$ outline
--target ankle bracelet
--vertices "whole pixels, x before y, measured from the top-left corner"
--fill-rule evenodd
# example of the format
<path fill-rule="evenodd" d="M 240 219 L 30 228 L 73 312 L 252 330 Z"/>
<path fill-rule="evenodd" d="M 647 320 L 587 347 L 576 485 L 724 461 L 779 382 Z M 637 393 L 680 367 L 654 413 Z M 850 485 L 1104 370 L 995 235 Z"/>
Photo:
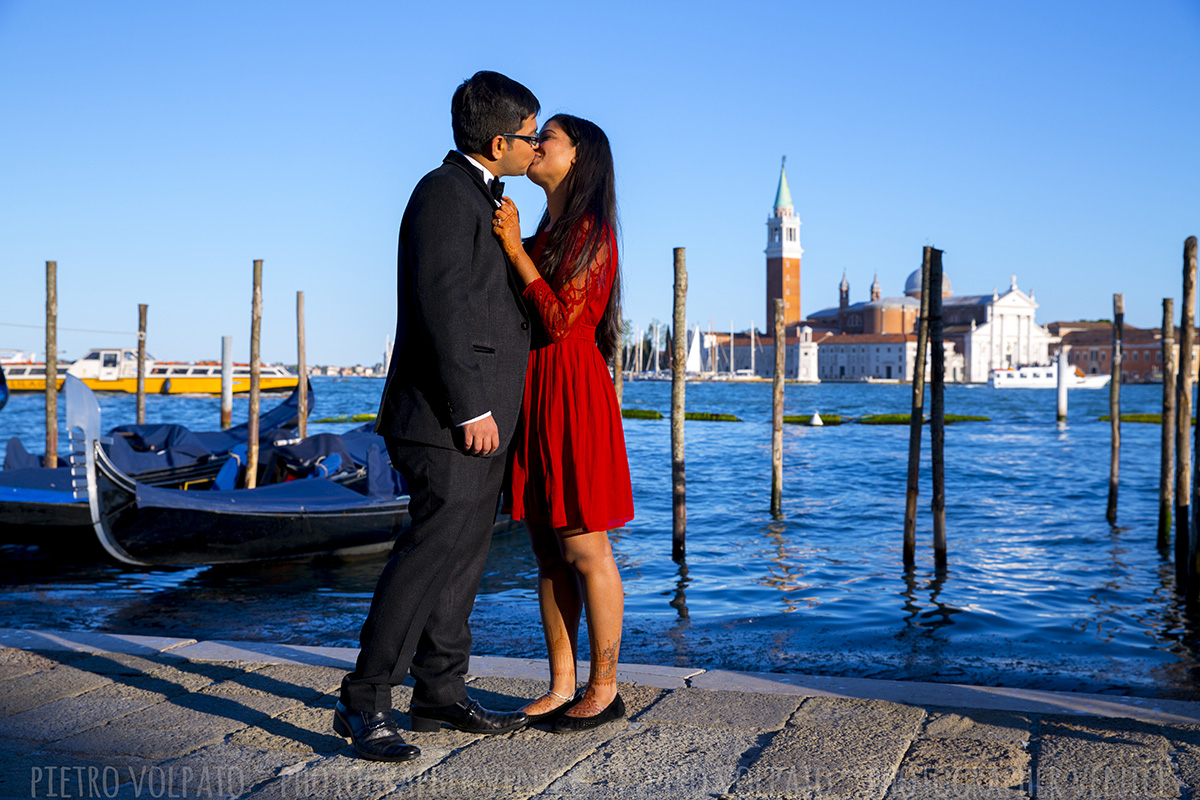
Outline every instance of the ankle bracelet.
<path fill-rule="evenodd" d="M 564 696 L 553 691 L 554 690 L 548 690 L 547 694 L 561 700 L 565 702 L 573 699 L 572 697 Z"/>

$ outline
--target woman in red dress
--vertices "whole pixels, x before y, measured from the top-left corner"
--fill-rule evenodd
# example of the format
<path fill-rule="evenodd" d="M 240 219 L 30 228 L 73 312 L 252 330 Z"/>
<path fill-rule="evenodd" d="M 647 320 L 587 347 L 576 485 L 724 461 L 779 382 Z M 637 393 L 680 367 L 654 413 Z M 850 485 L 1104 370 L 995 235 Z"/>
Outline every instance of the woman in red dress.
<path fill-rule="evenodd" d="M 623 588 L 607 533 L 633 518 L 632 492 L 620 414 L 608 366 L 622 338 L 615 188 L 612 155 L 606 135 L 595 124 L 569 115 L 555 115 L 543 127 L 527 176 L 546 191 L 547 206 L 527 252 L 521 240 L 517 210 L 507 197 L 496 214 L 495 230 L 524 288 L 526 305 L 542 323 L 534 336 L 527 369 L 522 418 L 512 446 L 512 479 L 508 494 L 513 519 L 525 521 L 538 565 L 538 598 L 550 663 L 551 684 L 548 693 L 524 706 L 531 722 L 552 721 L 554 732 L 583 731 L 625 716 L 624 704 L 617 692 L 616 675 L 623 615 Z M 582 609 L 586 610 L 590 649 L 590 673 L 585 689 L 576 693 L 577 638 Z"/>

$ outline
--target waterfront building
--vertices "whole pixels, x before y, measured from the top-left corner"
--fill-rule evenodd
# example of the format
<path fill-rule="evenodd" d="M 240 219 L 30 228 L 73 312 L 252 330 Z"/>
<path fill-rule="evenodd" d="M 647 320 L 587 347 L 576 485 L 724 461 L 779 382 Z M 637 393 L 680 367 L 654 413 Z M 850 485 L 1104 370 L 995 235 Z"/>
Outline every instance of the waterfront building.
<path fill-rule="evenodd" d="M 795 213 L 785 170 L 786 156 L 783 163 L 772 214 L 767 220 L 766 273 L 766 330 L 774 331 L 774 300 L 784 299 L 784 326 L 789 329 L 800 324 L 803 318 L 801 312 L 801 258 L 803 250 L 800 244 L 800 222 Z"/>
<path fill-rule="evenodd" d="M 774 376 L 775 354 L 775 337 L 760 335 L 755 331 L 732 333 L 732 345 L 730 332 L 705 332 L 701 334 L 700 373 L 715 376 L 751 377 L 769 379 Z M 806 325 L 785 332 L 785 379 L 807 382 L 818 382 L 818 355 L 820 342 L 831 334 L 824 332 L 816 333 Z"/>
<path fill-rule="evenodd" d="M 1093 322 L 1052 322 L 1046 327 L 1061 339 L 1061 344 L 1068 347 L 1067 362 L 1084 374 L 1111 374 L 1113 341 L 1111 321 Z M 1160 382 L 1162 378 L 1162 332 L 1160 328 L 1145 329 L 1124 325 L 1122 345 L 1123 357 L 1121 375 L 1123 382 L 1132 383 Z M 1200 370 L 1200 338 L 1196 338 L 1197 344 L 1193 346 L 1193 381 Z M 1176 329 L 1173 351 L 1176 365 L 1179 358 L 1179 333 Z"/>
<path fill-rule="evenodd" d="M 862 334 L 834 334 L 826 332 L 820 340 L 818 352 L 818 378 L 822 381 L 911 381 L 915 370 L 917 347 L 917 335 L 912 333 Z M 944 366 L 943 377 L 946 382 L 959 382 L 963 373 L 963 360 L 961 355 L 955 352 L 955 344 L 948 340 L 943 342 Z M 926 377 L 931 374 L 931 350 L 927 350 L 925 360 Z"/>
<path fill-rule="evenodd" d="M 1002 294 L 996 289 L 985 295 L 955 295 L 950 277 L 943 276 L 943 316 L 945 341 L 954 344 L 958 374 L 952 378 L 948 367 L 946 380 L 985 383 L 992 369 L 1031 364 L 1049 364 L 1051 346 L 1057 343 L 1057 337 L 1035 321 L 1038 306 L 1033 293 L 1020 290 L 1014 274 L 1009 289 Z M 918 268 L 907 277 L 904 297 L 883 297 L 877 275 L 871 288 L 871 300 L 851 304 L 849 283 L 845 273 L 839 286 L 839 306 L 814 312 L 805 323 L 811 327 L 845 336 L 907 335 L 915 333 L 920 311 L 921 273 Z M 862 346 L 875 346 L 875 340 L 864 340 Z"/>

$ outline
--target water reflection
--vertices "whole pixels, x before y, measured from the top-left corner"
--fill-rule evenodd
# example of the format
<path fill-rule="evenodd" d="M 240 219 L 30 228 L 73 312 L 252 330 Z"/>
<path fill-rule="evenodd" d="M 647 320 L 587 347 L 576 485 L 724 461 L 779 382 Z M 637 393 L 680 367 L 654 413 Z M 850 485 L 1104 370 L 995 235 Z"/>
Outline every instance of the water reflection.
<path fill-rule="evenodd" d="M 906 567 L 903 574 L 905 590 L 901 593 L 905 600 L 901 607 L 905 615 L 903 619 L 904 629 L 897 636 L 902 639 L 914 632 L 926 636 L 932 636 L 940 629 L 954 624 L 954 616 L 963 613 L 963 610 L 941 601 L 940 596 L 945 586 L 949 573 L 947 568 L 935 568 L 932 574 L 922 586 L 915 567 Z M 924 595 L 928 591 L 928 602 L 924 602 Z"/>
<path fill-rule="evenodd" d="M 689 619 L 689 613 L 686 602 L 686 589 L 690 581 L 686 562 L 679 563 L 678 572 L 678 578 L 673 598 L 669 603 L 670 606 L 676 609 L 681 624 Z M 675 627 L 686 627 L 686 625 L 680 625 Z"/>
<path fill-rule="evenodd" d="M 768 561 L 765 575 L 758 579 L 759 584 L 780 591 L 784 614 L 803 608 L 815 606 L 817 601 L 812 598 L 798 597 L 792 594 L 798 590 L 810 588 L 812 584 L 800 580 L 806 573 L 801 549 L 789 543 L 787 536 L 788 525 L 784 519 L 776 519 L 762 529 L 769 548 L 764 554 Z"/>

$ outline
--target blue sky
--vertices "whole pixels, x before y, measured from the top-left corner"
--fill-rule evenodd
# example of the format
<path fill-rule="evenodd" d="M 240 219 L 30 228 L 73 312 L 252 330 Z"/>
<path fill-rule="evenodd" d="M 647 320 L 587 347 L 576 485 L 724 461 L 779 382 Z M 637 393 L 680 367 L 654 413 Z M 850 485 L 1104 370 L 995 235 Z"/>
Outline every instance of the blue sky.
<path fill-rule="evenodd" d="M 444 4 L 376 2 L 79 2 L 0 0 L 0 287 L 0 347 L 43 351 L 44 261 L 58 260 L 60 347 L 76 358 L 90 346 L 135 344 L 137 303 L 150 304 L 149 349 L 162 359 L 218 358 L 221 335 L 233 335 L 237 358 L 248 356 L 251 262 L 265 259 L 263 358 L 295 361 L 295 291 L 306 292 L 308 363 L 375 363 L 394 327 L 395 231 L 412 186 L 451 148 L 448 102 L 455 85 L 478 69 L 499 69 L 532 88 L 548 114 L 563 110 L 594 120 L 610 134 L 617 163 L 627 318 L 642 326 L 672 314 L 672 247 L 687 247 L 691 324 L 764 328 L 764 237 L 783 155 L 802 228 L 804 313 L 835 304 L 843 269 L 859 301 L 877 272 L 886 295 L 900 294 L 926 243 L 940 248 L 956 293 L 985 293 L 1016 278 L 1041 304 L 1038 321 L 1110 317 L 1113 292 L 1124 292 L 1129 324 L 1157 327 L 1163 297 L 1179 295 L 1183 240 L 1200 232 L 1200 6 L 1196 0 L 899 2 L 461 3 L 462 17 L 453 22 Z M 508 183 L 529 227 L 541 213 L 542 194 L 521 178 Z"/>

